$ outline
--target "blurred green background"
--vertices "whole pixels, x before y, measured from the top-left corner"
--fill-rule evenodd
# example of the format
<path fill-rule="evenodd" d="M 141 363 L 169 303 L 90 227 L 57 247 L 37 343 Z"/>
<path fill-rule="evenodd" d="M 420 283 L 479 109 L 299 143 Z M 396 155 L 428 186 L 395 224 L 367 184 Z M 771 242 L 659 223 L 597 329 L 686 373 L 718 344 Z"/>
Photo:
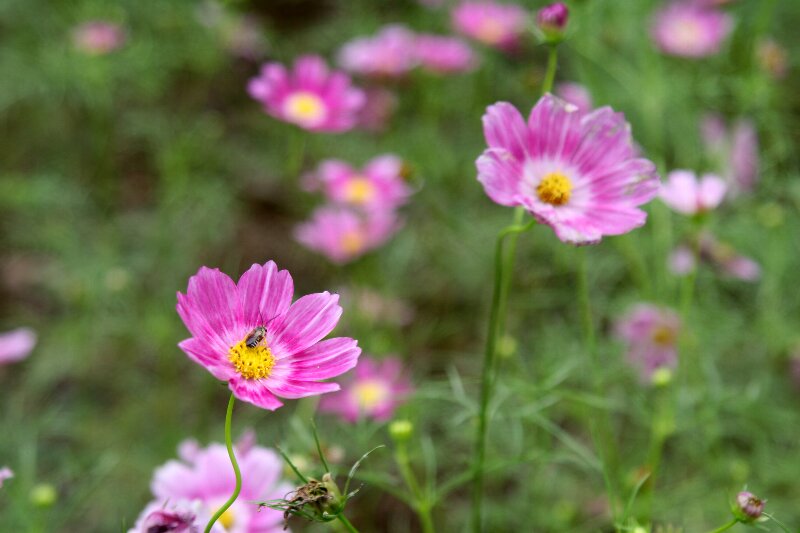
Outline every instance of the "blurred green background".
<path fill-rule="evenodd" d="M 400 105 L 387 131 L 307 135 L 304 170 L 331 156 L 360 163 L 389 151 L 409 161 L 419 191 L 405 210 L 406 226 L 387 246 L 350 265 L 337 267 L 297 244 L 290 233 L 319 200 L 298 188 L 298 176 L 284 174 L 292 128 L 265 115 L 244 89 L 263 59 L 287 61 L 304 52 L 331 55 L 346 41 L 397 21 L 419 31 L 451 33 L 448 9 L 428 9 L 410 0 L 273 0 L 232 2 L 220 7 L 227 18 L 249 13 L 259 22 L 264 52 L 249 60 L 231 54 L 229 31 L 202 21 L 203 4 L 194 1 L 2 0 L 0 15 L 0 332 L 24 325 L 35 328 L 41 340 L 29 360 L 0 368 L 0 463 L 17 473 L 0 491 L 0 528 L 4 531 L 117 531 L 130 526 L 148 500 L 152 469 L 173 457 L 180 440 L 221 441 L 227 390 L 176 348 L 188 335 L 175 311 L 175 294 L 201 265 L 217 266 L 235 278 L 253 263 L 272 259 L 292 273 L 299 294 L 322 290 L 341 290 L 345 316 L 337 332 L 357 338 L 367 354 L 400 354 L 413 375 L 419 394 L 401 412 L 415 422 L 414 464 L 441 482 L 468 469 L 491 281 L 494 236 L 511 218 L 511 212 L 490 202 L 475 179 L 474 161 L 485 147 L 479 118 L 488 104 L 507 99 L 526 113 L 536 101 L 544 73 L 545 50 L 532 41 L 515 57 L 475 45 L 483 64 L 473 73 L 441 78 L 417 73 L 395 86 Z M 800 299 L 797 295 L 800 190 L 796 150 L 800 129 L 800 81 L 794 69 L 778 81 L 758 66 L 756 44 L 768 36 L 786 48 L 791 67 L 797 66 L 800 2 L 741 0 L 728 7 L 737 25 L 721 55 L 698 62 L 659 56 L 647 34 L 656 0 L 573 2 L 569 38 L 560 51 L 558 81 L 580 81 L 590 88 L 596 103 L 624 111 L 645 154 L 661 168 L 709 169 L 696 124 L 707 110 L 755 120 L 760 136 L 760 181 L 754 194 L 729 203 L 710 221 L 716 234 L 762 264 L 763 279 L 754 285 L 720 278 L 708 269 L 700 270 L 686 353 L 698 362 L 676 400 L 676 433 L 668 440 L 653 503 L 655 522 L 699 532 L 727 521 L 729 499 L 744 485 L 769 500 L 768 509 L 788 524 L 800 524 L 800 390 L 787 371 L 792 353 L 800 348 Z M 521 238 L 508 326 L 516 341 L 505 362 L 489 441 L 493 456 L 501 459 L 488 477 L 487 517 L 492 531 L 610 531 L 603 500 L 603 484 L 584 423 L 587 406 L 610 410 L 621 459 L 615 469 L 621 484 L 631 485 L 646 456 L 655 391 L 639 386 L 609 328 L 630 303 L 642 300 L 677 306 L 680 280 L 667 273 L 666 256 L 688 225 L 656 200 L 647 227 L 584 251 L 564 246 L 543 226 Z M 390 452 L 375 452 L 363 466 L 366 484 L 347 512 L 361 531 L 414 531 L 419 528 L 408 508 L 377 485 L 398 483 Z M 608 395 L 595 397 L 583 361 L 574 275 L 580 253 L 588 254 L 593 304 L 603 331 L 600 344 Z M 294 454 L 312 454 L 308 424 L 293 415 L 297 402 L 272 414 L 241 403 L 233 419 L 236 433 L 253 426 L 263 445 L 281 443 Z M 324 442 L 347 449 L 341 471 L 372 446 L 391 442 L 383 426 L 369 422 L 352 428 L 330 417 L 317 417 Z M 88 55 L 72 46 L 73 27 L 95 18 L 116 22 L 126 30 L 125 46 L 107 55 Z M 442 531 L 461 531 L 469 516 L 469 490 L 458 485 L 433 512 Z M 367 289 L 410 306 L 414 319 L 399 325 L 359 307 L 358 292 Z M 35 505 L 30 492 L 40 483 L 52 484 L 58 494 L 52 506 Z M 544 2 L 519 1 L 533 11 Z"/>

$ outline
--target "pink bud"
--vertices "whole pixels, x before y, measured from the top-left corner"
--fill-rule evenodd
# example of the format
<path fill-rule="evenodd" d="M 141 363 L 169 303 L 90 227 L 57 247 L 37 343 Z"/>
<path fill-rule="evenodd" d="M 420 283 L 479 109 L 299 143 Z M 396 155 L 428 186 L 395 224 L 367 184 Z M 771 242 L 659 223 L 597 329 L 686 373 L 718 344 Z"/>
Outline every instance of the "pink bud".
<path fill-rule="evenodd" d="M 544 7 L 539 10 L 536 15 L 536 25 L 545 35 L 547 41 L 553 41 L 560 40 L 566 27 L 568 21 L 569 11 L 566 5 L 562 2 L 555 2 Z"/>
<path fill-rule="evenodd" d="M 750 521 L 758 519 L 763 513 L 765 501 L 758 498 L 750 492 L 742 491 L 737 496 L 736 501 L 739 511 L 741 511 L 746 519 Z"/>

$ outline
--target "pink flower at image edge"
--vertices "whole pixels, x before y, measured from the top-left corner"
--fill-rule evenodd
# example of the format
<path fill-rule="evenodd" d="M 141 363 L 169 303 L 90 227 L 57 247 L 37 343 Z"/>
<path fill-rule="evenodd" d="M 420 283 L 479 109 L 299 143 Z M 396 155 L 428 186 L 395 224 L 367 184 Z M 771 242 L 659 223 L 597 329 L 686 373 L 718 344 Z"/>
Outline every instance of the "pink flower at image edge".
<path fill-rule="evenodd" d="M 28 328 L 19 328 L 0 335 L 0 365 L 19 361 L 24 359 L 29 356 L 36 344 L 36 335 L 34 331 Z"/>

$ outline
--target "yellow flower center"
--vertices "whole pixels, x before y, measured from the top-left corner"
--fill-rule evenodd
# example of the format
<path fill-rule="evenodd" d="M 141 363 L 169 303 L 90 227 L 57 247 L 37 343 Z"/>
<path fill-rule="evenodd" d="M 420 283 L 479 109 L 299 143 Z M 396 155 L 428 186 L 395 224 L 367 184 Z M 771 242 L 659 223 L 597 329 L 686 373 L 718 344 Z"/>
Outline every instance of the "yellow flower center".
<path fill-rule="evenodd" d="M 325 115 L 325 106 L 322 100 L 316 94 L 306 91 L 298 91 L 288 97 L 285 103 L 285 111 L 289 118 L 295 121 L 303 123 L 313 123 L 319 121 Z"/>
<path fill-rule="evenodd" d="M 372 200 L 376 192 L 374 185 L 370 182 L 368 178 L 361 176 L 355 176 L 350 179 L 345 186 L 345 196 L 348 202 L 355 204 L 362 205 L 367 203 Z"/>
<path fill-rule="evenodd" d="M 220 516 L 218 520 L 221 525 L 229 532 L 235 523 L 235 517 L 233 511 L 229 508 Z"/>
<path fill-rule="evenodd" d="M 671 346 L 674 342 L 675 333 L 671 328 L 664 326 L 658 326 L 653 332 L 651 337 L 653 342 L 658 345 L 663 346 Z"/>
<path fill-rule="evenodd" d="M 476 34 L 478 39 L 488 44 L 496 44 L 501 41 L 505 33 L 503 25 L 496 20 L 491 18 L 487 18 L 481 24 Z"/>
<path fill-rule="evenodd" d="M 360 231 L 354 230 L 346 233 L 341 237 L 340 244 L 344 251 L 349 254 L 354 254 L 359 252 L 363 249 L 365 242 L 363 234 Z"/>
<path fill-rule="evenodd" d="M 375 381 L 367 381 L 355 385 L 355 394 L 360 407 L 364 410 L 369 411 L 379 406 L 388 397 L 389 392 L 385 384 Z"/>
<path fill-rule="evenodd" d="M 247 337 L 230 348 L 228 358 L 240 375 L 247 379 L 262 379 L 269 376 L 275 363 L 275 359 L 266 343 L 264 341 L 253 347 L 246 346 Z"/>
<path fill-rule="evenodd" d="M 558 172 L 552 172 L 545 175 L 537 187 L 536 191 L 541 201 L 554 205 L 562 205 L 568 202 L 570 198 L 573 186 L 571 181 L 565 174 Z"/>

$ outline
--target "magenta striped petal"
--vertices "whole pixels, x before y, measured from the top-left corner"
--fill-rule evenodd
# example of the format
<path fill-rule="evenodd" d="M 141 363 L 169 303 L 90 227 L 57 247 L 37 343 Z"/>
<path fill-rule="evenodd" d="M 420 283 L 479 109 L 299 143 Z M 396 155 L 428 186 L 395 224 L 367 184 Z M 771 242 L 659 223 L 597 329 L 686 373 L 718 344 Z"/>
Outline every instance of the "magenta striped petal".
<path fill-rule="evenodd" d="M 337 383 L 327 382 L 303 381 L 291 379 L 280 380 L 268 378 L 266 384 L 273 393 L 283 398 L 294 399 L 326 393 L 340 390 L 340 386 Z"/>
<path fill-rule="evenodd" d="M 488 107 L 482 119 L 485 138 L 490 148 L 499 148 L 510 151 L 518 159 L 522 159 L 529 150 L 531 139 L 530 132 L 522 116 L 516 108 L 507 102 L 500 102 Z"/>
<path fill-rule="evenodd" d="M 342 309 L 338 304 L 338 295 L 332 294 L 326 292 L 307 295 L 296 301 L 274 327 L 274 337 L 270 340 L 276 350 L 280 346 L 280 355 L 276 353 L 276 357 L 281 358 L 308 348 L 318 342 L 334 329 L 342 313 Z"/>
<path fill-rule="evenodd" d="M 255 264 L 241 276 L 237 286 L 243 312 L 243 318 L 248 327 L 252 325 L 267 323 L 288 310 L 293 296 L 293 281 L 290 274 L 287 270 L 279 270 L 272 260 L 263 265 Z"/>
<path fill-rule="evenodd" d="M 334 338 L 320 342 L 309 348 L 280 361 L 277 366 L 288 366 L 293 378 L 305 380 L 314 380 L 327 379 L 340 375 L 356 366 L 361 350 L 354 339 L 346 338 Z"/>
<path fill-rule="evenodd" d="M 229 387 L 239 400 L 245 401 L 262 408 L 273 411 L 282 406 L 284 404 L 274 396 L 267 387 L 263 380 L 250 380 L 237 377 L 229 380 Z"/>
<path fill-rule="evenodd" d="M 206 341 L 196 338 L 191 338 L 180 342 L 178 346 L 194 361 L 203 366 L 216 378 L 225 382 L 236 375 L 235 371 L 227 359 L 227 347 L 223 347 L 215 349 Z"/>

